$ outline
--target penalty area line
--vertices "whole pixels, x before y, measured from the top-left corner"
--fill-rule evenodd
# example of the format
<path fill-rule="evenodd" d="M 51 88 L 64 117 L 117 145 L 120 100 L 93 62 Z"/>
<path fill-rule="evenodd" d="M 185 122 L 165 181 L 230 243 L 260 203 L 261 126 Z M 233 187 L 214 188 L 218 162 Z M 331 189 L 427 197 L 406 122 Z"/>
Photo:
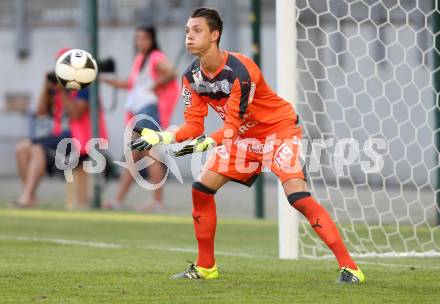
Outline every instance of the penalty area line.
<path fill-rule="evenodd" d="M 254 255 L 245 253 L 235 252 L 216 251 L 215 254 L 218 255 L 223 256 L 240 257 L 244 258 L 265 259 L 276 259 L 276 256 L 262 255 Z M 161 246 L 156 246 L 153 245 L 149 246 L 143 246 L 139 248 L 141 248 L 149 250 L 168 251 L 173 252 L 196 253 L 199 251 L 191 248 L 171 247 Z"/>
<path fill-rule="evenodd" d="M 50 243 L 60 245 L 67 245 L 80 246 L 100 248 L 113 248 L 113 249 L 126 247 L 126 246 L 119 244 L 108 243 L 100 242 L 85 241 L 73 240 L 62 239 L 50 238 L 30 237 L 22 236 L 4 236 L 0 235 L 0 240 L 20 241 L 27 242 L 37 242 Z"/>
<path fill-rule="evenodd" d="M 406 264 L 408 265 L 400 264 L 393 264 L 389 263 L 375 262 L 364 261 L 360 260 L 362 261 L 357 261 L 358 264 L 363 265 L 373 265 L 386 267 L 395 268 L 405 268 L 409 269 L 414 270 L 418 268 L 425 269 L 440 270 L 440 267 L 434 266 L 425 265 L 413 264 Z"/>
<path fill-rule="evenodd" d="M 169 252 L 197 253 L 197 250 L 190 248 L 177 247 L 157 246 L 152 245 L 150 246 L 131 246 L 122 244 L 101 242 L 73 240 L 66 239 L 18 236 L 10 236 L 0 235 L 0 240 L 10 241 L 33 242 L 41 242 L 62 245 L 78 246 L 98 248 L 116 249 L 129 248 L 135 248 L 149 250 L 153 250 Z M 440 270 L 440 266 L 434 266 L 415 264 L 408 265 L 377 262 L 372 262 L 359 259 L 358 264 L 363 265 L 373 265 L 394 268 L 409 268 L 413 267 L 415 268 Z M 221 251 L 216 251 L 216 255 L 223 256 L 227 256 L 243 258 L 260 259 L 279 259 L 275 256 L 265 255 L 256 255 L 245 253 Z M 325 257 L 316 259 L 328 260 L 334 258 L 333 257 Z M 316 260 L 313 258 L 307 257 L 308 260 Z"/>
<path fill-rule="evenodd" d="M 0 240 L 12 241 L 31 242 L 39 242 L 55 244 L 60 245 L 81 246 L 85 247 L 104 248 L 116 249 L 125 248 L 136 248 L 148 250 L 154 250 L 172 252 L 178 252 L 197 253 L 197 250 L 190 248 L 177 247 L 155 246 L 154 245 L 148 246 L 132 246 L 121 244 L 101 242 L 89 241 L 71 240 L 67 239 L 51 238 L 34 237 L 20 236 L 10 236 L 0 235 Z M 260 258 L 267 259 L 276 258 L 275 256 L 259 255 L 254 255 L 245 253 L 217 251 L 216 253 L 217 255 L 237 257 L 248 258 Z"/>

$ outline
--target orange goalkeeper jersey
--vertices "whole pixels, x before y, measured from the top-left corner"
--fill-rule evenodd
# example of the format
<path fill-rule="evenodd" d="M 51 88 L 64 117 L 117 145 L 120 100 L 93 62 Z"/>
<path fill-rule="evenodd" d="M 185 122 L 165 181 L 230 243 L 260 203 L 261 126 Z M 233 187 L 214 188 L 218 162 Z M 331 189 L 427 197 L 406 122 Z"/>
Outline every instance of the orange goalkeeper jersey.
<path fill-rule="evenodd" d="M 280 97 L 267 85 L 259 68 L 250 58 L 238 53 L 225 52 L 225 58 L 222 64 L 210 79 L 202 70 L 199 60 L 195 60 L 184 72 L 182 82 L 183 87 L 182 94 L 185 104 L 185 123 L 181 126 L 176 134 L 176 141 L 180 142 L 190 138 L 194 138 L 204 133 L 204 118 L 208 113 L 208 104 L 216 111 L 224 122 L 224 126 L 210 135 L 219 146 L 225 138 L 233 138 L 239 135 L 242 138 L 263 138 L 272 133 L 282 134 L 283 130 L 294 127 L 298 119 L 291 104 Z"/>

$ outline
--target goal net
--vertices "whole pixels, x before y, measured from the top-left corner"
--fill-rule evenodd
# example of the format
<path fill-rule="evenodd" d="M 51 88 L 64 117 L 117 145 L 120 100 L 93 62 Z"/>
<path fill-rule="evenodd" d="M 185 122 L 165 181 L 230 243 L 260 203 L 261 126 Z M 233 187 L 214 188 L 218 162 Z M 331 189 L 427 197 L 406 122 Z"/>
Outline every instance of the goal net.
<path fill-rule="evenodd" d="M 310 189 L 317 200 L 324 205 L 336 222 L 349 249 L 356 256 L 440 256 L 440 231 L 437 200 L 439 184 L 440 88 L 440 7 L 433 1 L 417 0 L 348 0 L 318 1 L 296 0 L 297 63 L 297 99 L 295 105 L 301 121 L 306 141 L 303 148 Z M 300 243 L 299 254 L 303 257 L 320 257 L 332 254 L 318 238 L 305 220 L 301 219 L 299 226 Z"/>

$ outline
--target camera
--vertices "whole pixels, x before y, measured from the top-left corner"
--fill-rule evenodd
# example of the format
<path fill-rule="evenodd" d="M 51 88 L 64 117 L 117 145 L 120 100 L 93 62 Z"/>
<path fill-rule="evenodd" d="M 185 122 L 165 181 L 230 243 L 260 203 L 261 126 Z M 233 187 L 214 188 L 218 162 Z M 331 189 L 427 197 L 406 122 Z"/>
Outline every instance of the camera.
<path fill-rule="evenodd" d="M 50 83 L 55 84 L 57 83 L 57 79 L 56 75 L 54 71 L 52 71 L 47 74 L 47 79 Z"/>
<path fill-rule="evenodd" d="M 110 57 L 105 59 L 99 60 L 97 61 L 98 69 L 99 72 L 102 73 L 114 73 L 116 70 L 116 65 L 114 60 L 112 60 L 114 59 Z"/>

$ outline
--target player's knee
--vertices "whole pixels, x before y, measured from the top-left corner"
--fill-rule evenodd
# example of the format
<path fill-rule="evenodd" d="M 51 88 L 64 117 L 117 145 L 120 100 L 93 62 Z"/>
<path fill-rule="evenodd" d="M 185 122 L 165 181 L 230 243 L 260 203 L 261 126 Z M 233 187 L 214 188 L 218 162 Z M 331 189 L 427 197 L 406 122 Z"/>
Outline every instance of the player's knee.
<path fill-rule="evenodd" d="M 287 196 L 288 202 L 293 206 L 295 202 L 296 202 L 304 198 L 312 196 L 310 192 L 302 191 L 300 192 L 296 192 L 292 193 Z"/>
<path fill-rule="evenodd" d="M 212 189 L 205 185 L 200 182 L 196 181 L 197 182 L 194 182 L 192 186 L 193 190 L 195 190 L 208 194 L 212 194 L 212 195 L 216 194 L 217 191 Z"/>

